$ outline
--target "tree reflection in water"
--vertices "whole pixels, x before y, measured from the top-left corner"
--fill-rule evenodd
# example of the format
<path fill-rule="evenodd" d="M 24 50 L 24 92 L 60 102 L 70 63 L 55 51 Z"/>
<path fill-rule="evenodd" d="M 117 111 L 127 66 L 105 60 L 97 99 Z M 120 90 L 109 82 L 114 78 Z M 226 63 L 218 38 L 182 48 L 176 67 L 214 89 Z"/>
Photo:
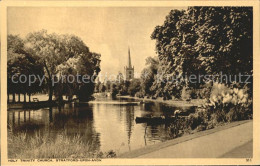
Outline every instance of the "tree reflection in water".
<path fill-rule="evenodd" d="M 161 116 L 159 115 L 169 116 L 173 115 L 175 109 L 183 109 L 157 103 L 149 103 L 134 106 L 103 104 L 88 104 L 80 107 L 76 107 L 72 104 L 67 104 L 63 107 L 57 108 L 57 107 L 35 110 L 8 110 L 8 124 L 12 127 L 12 131 L 17 133 L 22 132 L 27 132 L 30 136 L 39 131 L 42 135 L 47 135 L 54 140 L 62 133 L 71 138 L 79 134 L 85 144 L 91 144 L 93 148 L 92 151 L 101 151 L 106 152 L 112 150 L 122 153 L 149 145 L 164 141 L 171 138 L 168 128 L 170 124 L 136 124 L 135 119 L 136 117 L 149 116 Z"/>

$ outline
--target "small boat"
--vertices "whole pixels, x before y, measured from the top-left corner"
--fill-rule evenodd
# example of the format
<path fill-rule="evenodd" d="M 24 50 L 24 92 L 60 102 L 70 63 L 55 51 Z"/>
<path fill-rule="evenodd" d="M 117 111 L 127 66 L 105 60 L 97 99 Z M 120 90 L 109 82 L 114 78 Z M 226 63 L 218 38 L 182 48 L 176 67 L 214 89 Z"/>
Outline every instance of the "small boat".
<path fill-rule="evenodd" d="M 159 117 L 136 117 L 136 120 L 135 118 L 136 123 L 145 123 L 156 124 L 161 123 L 159 124 L 163 123 L 172 122 L 177 118 L 174 116 L 169 117 L 161 116 Z"/>
<path fill-rule="evenodd" d="M 179 111 L 181 110 L 177 110 L 174 112 L 174 116 L 164 117 L 166 116 L 161 116 L 153 117 L 155 116 L 140 117 L 136 117 L 135 121 L 137 122 L 135 123 L 144 123 L 157 124 L 173 122 L 177 119 L 179 118 L 183 118 L 187 117 L 190 113 L 189 112 Z"/>

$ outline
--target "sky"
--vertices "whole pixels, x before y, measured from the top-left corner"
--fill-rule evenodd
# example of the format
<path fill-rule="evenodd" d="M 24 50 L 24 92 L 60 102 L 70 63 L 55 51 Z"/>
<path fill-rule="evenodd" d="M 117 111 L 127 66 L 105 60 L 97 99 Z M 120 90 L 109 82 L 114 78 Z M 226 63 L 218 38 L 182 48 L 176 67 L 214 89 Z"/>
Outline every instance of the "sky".
<path fill-rule="evenodd" d="M 28 33 L 45 29 L 50 33 L 54 32 L 58 34 L 73 34 L 79 36 L 90 49 L 90 51 L 102 54 L 101 55 L 101 75 L 117 74 L 120 72 L 124 73 L 124 68 L 127 64 L 128 52 L 128 46 L 131 51 L 132 64 L 135 68 L 136 77 L 140 73 L 145 66 L 145 59 L 150 56 L 156 56 L 155 47 L 155 41 L 150 39 L 150 37 L 156 25 L 162 25 L 167 14 L 173 9 L 184 9 L 186 8 L 166 7 L 157 7 L 153 8 L 149 7 L 9 7 L 7 11 L 7 26 L 8 34 L 17 34 L 24 38 Z"/>

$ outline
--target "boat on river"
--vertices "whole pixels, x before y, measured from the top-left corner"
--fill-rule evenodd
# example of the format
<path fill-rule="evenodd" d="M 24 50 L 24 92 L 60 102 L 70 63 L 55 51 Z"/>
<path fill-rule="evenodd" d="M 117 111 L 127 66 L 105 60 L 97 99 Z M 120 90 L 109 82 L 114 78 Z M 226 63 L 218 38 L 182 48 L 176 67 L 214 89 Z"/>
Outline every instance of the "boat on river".
<path fill-rule="evenodd" d="M 172 116 L 168 117 L 160 116 L 158 117 L 136 117 L 135 121 L 137 122 L 135 123 L 142 123 L 153 124 L 157 124 L 170 123 L 175 121 L 175 120 L 179 118 L 184 118 L 188 116 Z"/>
<path fill-rule="evenodd" d="M 175 120 L 175 116 L 167 117 L 161 116 L 159 117 L 136 117 L 135 121 L 137 122 L 135 123 L 154 123 L 152 124 L 156 123 L 159 123 L 172 122 Z"/>
<path fill-rule="evenodd" d="M 142 117 L 136 117 L 135 121 L 137 122 L 135 123 L 142 123 L 155 124 L 168 123 L 173 122 L 177 119 L 179 118 L 183 118 L 187 117 L 190 113 L 189 112 L 176 110 L 174 114 L 174 116 L 169 116 L 167 117 L 162 115 L 162 116 L 153 117 L 155 116 Z"/>

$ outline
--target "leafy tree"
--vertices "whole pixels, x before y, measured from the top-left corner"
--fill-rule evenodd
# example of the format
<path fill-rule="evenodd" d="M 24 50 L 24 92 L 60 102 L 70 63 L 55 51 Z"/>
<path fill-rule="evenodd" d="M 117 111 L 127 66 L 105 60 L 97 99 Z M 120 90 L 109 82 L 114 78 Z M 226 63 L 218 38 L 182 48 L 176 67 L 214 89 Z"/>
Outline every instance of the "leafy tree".
<path fill-rule="evenodd" d="M 159 65 L 157 73 L 157 78 L 152 87 L 152 89 L 156 90 L 155 96 L 164 96 L 168 94 L 173 94 L 175 89 L 179 88 L 182 85 L 178 82 L 173 82 L 169 81 L 168 77 L 176 77 L 183 74 L 182 67 L 183 60 L 180 55 L 180 51 L 182 44 L 182 35 L 179 30 L 178 25 L 180 21 L 185 13 L 182 9 L 182 11 L 176 10 L 172 10 L 166 18 L 165 23 L 161 26 L 157 26 L 151 36 L 151 38 L 156 40 L 156 49 L 158 56 L 159 61 Z"/>
<path fill-rule="evenodd" d="M 188 9 L 189 17 L 194 23 L 196 27 L 195 30 L 197 37 L 196 43 L 194 44 L 196 52 L 190 55 L 195 57 L 201 65 L 197 67 L 199 67 L 200 71 L 216 75 L 221 72 L 225 74 L 232 75 L 237 75 L 239 72 L 243 74 L 252 74 L 252 55 L 253 48 L 252 41 L 252 31 L 253 25 L 252 8 L 248 7 L 194 7 Z"/>
<path fill-rule="evenodd" d="M 38 63 L 42 65 L 44 67 L 45 77 L 48 83 L 49 95 L 49 99 L 50 103 L 52 101 L 53 91 L 53 84 L 52 86 L 54 76 L 57 74 L 56 67 L 67 59 L 68 59 L 70 55 L 66 53 L 65 47 L 61 41 L 61 37 L 55 34 L 48 34 L 46 30 L 41 30 L 43 31 L 34 32 L 27 35 L 25 44 L 27 49 L 33 56 L 38 58 Z"/>
<path fill-rule="evenodd" d="M 110 90 L 111 86 L 111 81 L 107 80 L 106 83 L 105 87 L 106 85 L 106 89 L 109 93 L 111 89 Z"/>
<path fill-rule="evenodd" d="M 191 83 L 186 79 L 191 75 L 198 75 L 202 74 L 215 75 L 225 74 L 233 76 L 240 74 L 252 74 L 252 50 L 253 52 L 252 39 L 252 7 L 190 7 L 185 11 L 173 10 L 167 15 L 163 25 L 155 27 L 155 29 L 151 36 L 152 39 L 156 40 L 156 49 L 159 60 L 158 74 L 161 80 L 153 83 L 152 89 L 156 89 L 156 96 L 164 96 L 168 94 L 180 97 L 180 93 L 183 87 L 189 86 L 195 88 L 199 88 L 203 82 L 197 83 Z"/>
<path fill-rule="evenodd" d="M 110 87 L 112 96 L 114 99 L 118 93 L 118 90 L 115 83 L 111 83 L 111 89 Z"/>
<path fill-rule="evenodd" d="M 99 88 L 101 84 L 101 82 L 99 80 L 95 85 L 95 90 L 94 90 L 97 94 L 99 92 Z"/>
<path fill-rule="evenodd" d="M 15 94 L 16 92 L 19 96 L 18 102 L 19 101 L 20 103 L 20 94 L 24 94 L 24 101 L 26 101 L 26 94 L 30 95 L 29 96 L 29 101 L 31 101 L 31 94 L 37 93 L 42 91 L 42 87 L 39 86 L 40 83 L 37 77 L 38 76 L 42 77 L 43 73 L 43 69 L 40 65 L 36 63 L 37 59 L 33 57 L 32 56 L 32 55 L 25 51 L 24 46 L 24 41 L 18 36 L 12 35 L 8 35 L 8 40 L 7 44 L 8 50 L 8 59 L 7 63 L 8 69 L 7 67 L 8 75 L 8 100 L 9 98 L 9 93 L 13 93 L 13 99 L 15 99 Z M 26 80 L 23 80 L 24 83 L 19 82 L 18 78 L 16 78 L 22 75 L 26 76 Z M 35 80 L 31 80 L 35 82 L 33 82 L 29 83 L 29 76 L 32 75 L 36 76 Z"/>
<path fill-rule="evenodd" d="M 100 70 L 99 64 L 100 60 L 100 54 L 90 52 L 88 47 L 84 43 L 81 39 L 76 36 L 72 35 L 58 35 L 54 33 L 48 34 L 46 30 L 42 30 L 42 31 L 31 33 L 27 35 L 26 40 L 26 47 L 28 51 L 34 56 L 38 58 L 38 63 L 44 66 L 45 78 L 48 83 L 49 95 L 49 101 L 52 101 L 53 91 L 54 91 L 53 82 L 55 78 L 59 79 L 58 78 L 63 75 L 68 75 L 70 74 L 75 76 L 76 74 L 80 75 L 79 80 L 82 80 L 84 75 L 87 75 L 89 80 L 84 82 L 85 81 L 78 82 L 68 83 L 62 86 L 58 86 L 58 90 L 55 88 L 58 93 L 59 99 L 62 94 L 67 93 L 70 97 L 74 94 L 76 94 L 80 101 L 88 101 L 91 97 L 94 91 L 94 81 Z M 89 79 L 92 78 L 92 80 Z"/>
<path fill-rule="evenodd" d="M 130 83 L 130 85 L 128 89 L 128 93 L 130 96 L 134 96 L 135 94 L 141 90 L 141 88 L 140 83 L 141 85 L 140 79 L 133 79 Z"/>
<path fill-rule="evenodd" d="M 120 72 L 119 72 L 116 79 L 116 82 L 121 83 L 125 82 L 124 81 L 124 78 L 122 73 Z"/>
<path fill-rule="evenodd" d="M 105 92 L 106 88 L 106 87 L 103 83 L 101 84 L 100 84 L 99 88 L 99 92 Z"/>
<path fill-rule="evenodd" d="M 157 57 L 151 58 L 153 57 L 149 57 L 146 59 L 146 63 L 147 67 L 142 70 L 141 77 L 141 90 L 144 95 L 153 95 L 154 91 L 155 90 L 151 90 L 151 86 L 153 85 L 154 81 L 156 81 L 156 77 L 159 64 L 158 59 Z"/>

